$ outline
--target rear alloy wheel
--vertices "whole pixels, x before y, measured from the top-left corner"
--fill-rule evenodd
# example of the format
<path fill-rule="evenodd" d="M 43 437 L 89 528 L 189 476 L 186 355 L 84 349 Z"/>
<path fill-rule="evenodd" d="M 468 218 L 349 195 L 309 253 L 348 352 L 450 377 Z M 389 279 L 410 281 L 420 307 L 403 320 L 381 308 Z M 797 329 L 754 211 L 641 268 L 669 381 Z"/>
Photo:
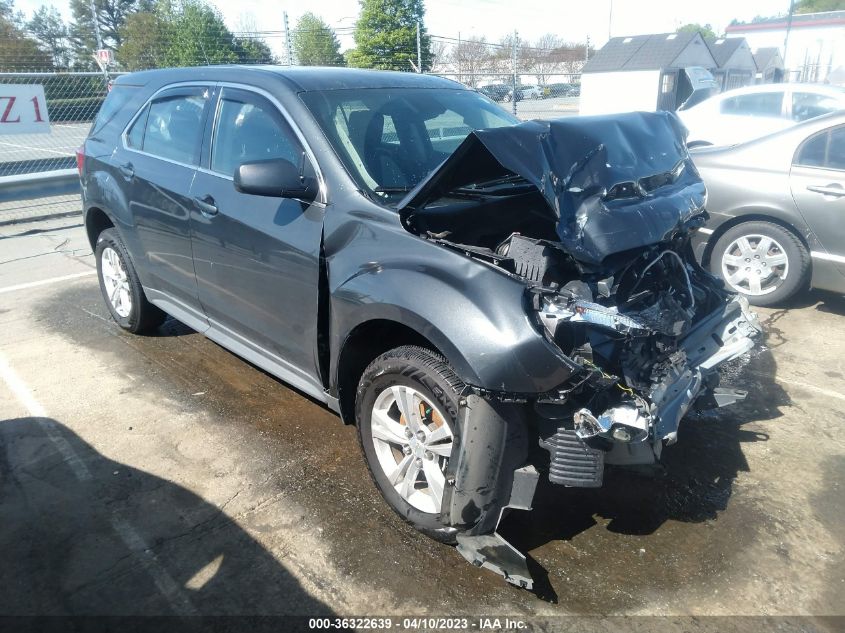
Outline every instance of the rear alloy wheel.
<path fill-rule="evenodd" d="M 442 542 L 454 542 L 457 530 L 441 520 L 448 493 L 447 470 L 457 438 L 459 397 L 464 385 L 442 357 L 424 348 L 413 346 L 403 346 L 382 354 L 368 366 L 360 380 L 356 396 L 356 416 L 359 438 L 371 475 L 385 500 L 398 514 L 420 531 Z"/>
<path fill-rule="evenodd" d="M 718 240 L 710 259 L 711 271 L 726 281 L 731 289 L 746 296 L 751 304 L 761 306 L 774 305 L 785 300 L 799 290 L 806 287 L 809 270 L 809 254 L 795 235 L 779 225 L 767 222 L 755 221 L 741 224 L 730 229 Z"/>
<path fill-rule="evenodd" d="M 108 245 L 101 252 L 101 270 L 104 288 L 105 296 L 118 316 L 122 318 L 128 318 L 132 309 L 132 301 L 128 275 L 124 265 L 116 251 Z"/>
<path fill-rule="evenodd" d="M 95 250 L 97 269 L 101 291 L 111 316 L 120 327 L 134 333 L 142 333 L 156 328 L 165 320 L 166 314 L 147 300 L 139 279 L 120 236 L 114 228 L 103 230 L 98 237 Z"/>

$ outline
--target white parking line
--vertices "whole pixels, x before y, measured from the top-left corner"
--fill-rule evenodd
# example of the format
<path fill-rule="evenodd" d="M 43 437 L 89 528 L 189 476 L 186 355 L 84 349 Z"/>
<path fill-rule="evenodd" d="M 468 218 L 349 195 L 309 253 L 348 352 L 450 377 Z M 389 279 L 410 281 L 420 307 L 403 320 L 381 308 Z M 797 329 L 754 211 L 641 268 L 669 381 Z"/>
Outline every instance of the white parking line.
<path fill-rule="evenodd" d="M 0 145 L 24 150 L 37 151 L 41 151 L 50 153 L 55 154 L 61 156 L 72 156 L 66 151 L 58 151 L 50 148 L 42 147 L 36 147 L 6 142 L 0 142 Z"/>
<path fill-rule="evenodd" d="M 198 615 L 197 611 L 179 585 L 162 565 L 157 556 L 133 526 L 116 512 L 111 512 L 110 517 L 111 526 L 129 550 L 136 556 L 140 563 L 149 574 L 163 596 L 178 615 Z M 54 425 L 47 420 L 48 416 L 46 410 L 34 396 L 30 389 L 4 357 L 0 353 L 0 377 L 19 402 L 36 421 L 55 446 L 79 481 L 88 481 L 92 479 L 91 471 L 66 439 L 59 434 Z"/>
<path fill-rule="evenodd" d="M 829 397 L 842 400 L 845 400 L 845 396 L 841 393 L 827 389 L 819 387 L 815 385 L 799 381 L 784 378 L 775 376 L 775 379 L 779 382 L 789 385 L 791 385 L 806 389 L 820 394 Z"/>
<path fill-rule="evenodd" d="M 22 290 L 26 289 L 75 279 L 96 274 L 96 269 L 82 272 L 31 282 L 0 288 L 0 294 Z"/>

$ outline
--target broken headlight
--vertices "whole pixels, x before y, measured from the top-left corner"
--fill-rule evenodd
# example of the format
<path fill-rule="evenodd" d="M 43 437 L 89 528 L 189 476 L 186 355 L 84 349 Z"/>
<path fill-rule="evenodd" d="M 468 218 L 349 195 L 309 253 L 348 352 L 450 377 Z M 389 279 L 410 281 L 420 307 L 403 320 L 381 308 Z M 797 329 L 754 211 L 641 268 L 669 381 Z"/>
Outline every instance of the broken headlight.
<path fill-rule="evenodd" d="M 651 330 L 647 325 L 635 318 L 619 313 L 617 308 L 604 306 L 585 300 L 564 297 L 560 295 L 550 296 L 542 296 L 538 313 L 540 321 L 553 340 L 558 326 L 562 322 L 576 322 L 587 323 L 621 333 L 636 336 L 644 336 L 650 334 Z"/>

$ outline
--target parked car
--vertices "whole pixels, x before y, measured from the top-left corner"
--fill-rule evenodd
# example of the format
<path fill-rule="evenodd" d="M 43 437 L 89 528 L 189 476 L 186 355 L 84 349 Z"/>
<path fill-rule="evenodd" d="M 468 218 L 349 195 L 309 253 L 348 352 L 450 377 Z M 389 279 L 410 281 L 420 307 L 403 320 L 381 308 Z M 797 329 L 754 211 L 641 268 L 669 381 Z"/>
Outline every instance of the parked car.
<path fill-rule="evenodd" d="M 690 108 L 678 110 L 678 114 L 689 131 L 687 142 L 690 147 L 705 145 L 733 145 L 764 136 L 792 126 L 800 122 L 835 111 L 845 110 L 845 88 L 824 85 L 791 83 L 759 85 L 731 90 L 711 97 Z"/>
<path fill-rule="evenodd" d="M 114 321 L 129 332 L 151 331 L 169 314 L 357 424 L 362 453 L 384 499 L 402 518 L 432 538 L 455 544 L 469 561 L 498 571 L 520 586 L 532 585 L 524 559 L 494 532 L 505 507 L 529 509 L 540 472 L 556 485 L 600 487 L 605 465 L 654 467 L 664 447 L 676 441 L 679 422 L 688 408 L 725 405 L 743 394 L 718 387 L 718 366 L 751 348 L 759 327 L 743 301 L 693 261 L 688 239 L 704 219 L 705 189 L 683 146 L 683 129 L 673 114 L 657 113 L 522 123 L 475 91 L 436 76 L 331 68 L 209 67 L 146 71 L 118 77 L 78 156 L 86 231 L 95 254 L 102 295 Z M 630 161 L 632 147 L 652 156 L 648 161 Z M 549 188 L 552 170 L 568 180 Z M 453 137 L 463 125 L 465 139 L 455 148 Z"/>
<path fill-rule="evenodd" d="M 836 113 L 811 120 L 788 129 L 747 143 L 728 148 L 703 148 L 692 152 L 693 159 L 707 186 L 710 218 L 695 240 L 697 253 L 705 266 L 756 305 L 776 305 L 809 286 L 841 293 L 845 292 L 845 133 L 845 113 Z"/>
<path fill-rule="evenodd" d="M 563 97 L 578 96 L 580 93 L 580 88 L 577 84 L 567 83 L 552 83 L 545 86 L 544 91 L 544 96 L 553 97 Z"/>
<path fill-rule="evenodd" d="M 540 99 L 543 95 L 541 88 L 535 85 L 520 85 L 516 87 L 516 100 L 519 101 L 529 99 Z M 509 102 L 514 101 L 514 90 L 511 88 L 505 96 L 504 101 Z"/>
<path fill-rule="evenodd" d="M 505 98 L 511 90 L 512 87 L 505 84 L 490 84 L 479 87 L 478 91 L 494 101 L 500 102 L 505 100 Z"/>

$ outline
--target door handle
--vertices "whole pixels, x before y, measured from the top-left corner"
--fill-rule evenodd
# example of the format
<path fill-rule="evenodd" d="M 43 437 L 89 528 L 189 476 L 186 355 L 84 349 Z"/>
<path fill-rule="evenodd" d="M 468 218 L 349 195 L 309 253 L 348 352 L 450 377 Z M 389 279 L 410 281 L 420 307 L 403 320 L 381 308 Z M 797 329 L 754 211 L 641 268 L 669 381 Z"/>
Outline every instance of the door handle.
<path fill-rule="evenodd" d="M 212 196 L 208 195 L 200 197 L 194 197 L 193 201 L 198 208 L 204 215 L 211 216 L 218 214 L 218 209 Z"/>
<path fill-rule="evenodd" d="M 126 162 L 128 163 L 119 164 L 118 167 L 119 170 L 124 177 L 128 178 L 132 178 L 134 175 L 134 168 L 131 162 Z"/>
<path fill-rule="evenodd" d="M 835 183 L 824 186 L 820 185 L 811 185 L 807 186 L 807 190 L 828 196 L 845 197 L 845 188 L 838 184 Z"/>

